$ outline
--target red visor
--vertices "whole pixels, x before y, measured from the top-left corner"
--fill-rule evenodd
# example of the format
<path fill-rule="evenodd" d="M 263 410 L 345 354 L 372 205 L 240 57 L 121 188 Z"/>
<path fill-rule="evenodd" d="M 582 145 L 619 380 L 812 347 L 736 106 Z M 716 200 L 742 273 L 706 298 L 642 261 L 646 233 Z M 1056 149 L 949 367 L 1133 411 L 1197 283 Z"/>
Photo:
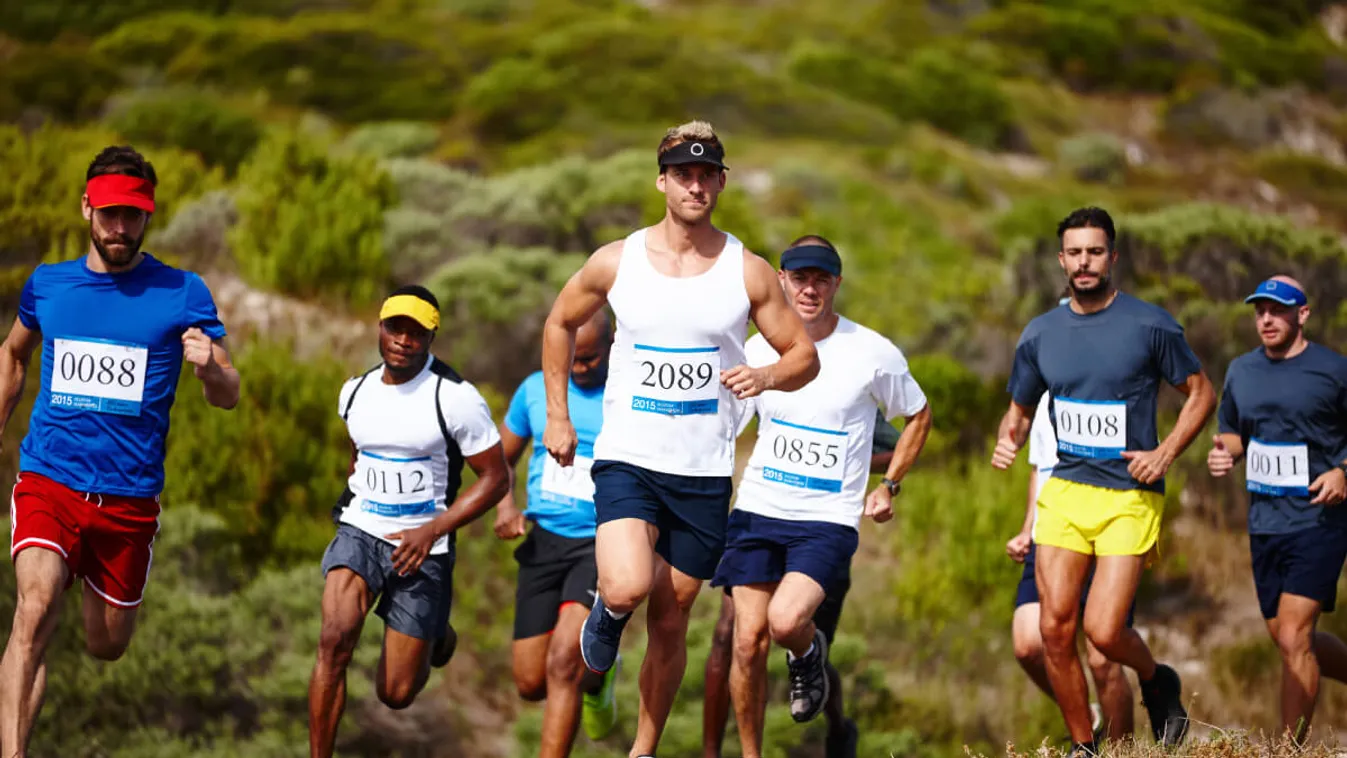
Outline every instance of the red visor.
<path fill-rule="evenodd" d="M 86 192 L 91 206 L 96 209 L 117 206 L 129 206 L 148 212 L 153 212 L 155 208 L 154 195 L 154 186 L 150 181 L 136 177 L 119 174 L 103 174 L 90 179 L 86 186 Z"/>

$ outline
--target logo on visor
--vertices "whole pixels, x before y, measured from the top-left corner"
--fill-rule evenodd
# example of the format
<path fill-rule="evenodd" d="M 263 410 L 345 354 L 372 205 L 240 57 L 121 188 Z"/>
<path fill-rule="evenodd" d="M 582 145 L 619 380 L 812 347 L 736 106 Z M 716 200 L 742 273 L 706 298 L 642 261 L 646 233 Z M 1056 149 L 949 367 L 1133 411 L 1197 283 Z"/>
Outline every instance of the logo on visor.
<path fill-rule="evenodd" d="M 690 144 L 689 152 L 694 156 L 699 157 L 703 156 L 705 152 L 704 144 L 697 142 Z"/>

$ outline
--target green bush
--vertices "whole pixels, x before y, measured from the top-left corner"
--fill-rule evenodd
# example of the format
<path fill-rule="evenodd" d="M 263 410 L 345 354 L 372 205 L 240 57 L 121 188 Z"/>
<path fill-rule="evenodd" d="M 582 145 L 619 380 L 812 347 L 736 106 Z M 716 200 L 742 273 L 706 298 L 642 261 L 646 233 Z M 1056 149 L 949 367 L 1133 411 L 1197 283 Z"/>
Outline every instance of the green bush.
<path fill-rule="evenodd" d="M 81 120 L 94 116 L 103 102 L 118 85 L 122 73 L 108 59 L 77 44 L 62 42 L 44 46 L 23 46 L 5 58 L 0 66 L 0 120 L 11 121 L 32 113 L 66 122 Z"/>
<path fill-rule="evenodd" d="M 897 97 L 888 107 L 905 118 L 921 120 L 973 144 L 985 147 L 1002 146 L 1009 137 L 1012 126 L 1010 105 L 998 86 L 997 81 L 952 49 L 931 47 L 919 49 L 906 62 L 899 75 Z"/>
<path fill-rule="evenodd" d="M 173 508 L 175 503 L 196 503 L 221 517 L 249 565 L 287 565 L 300 560 L 316 560 L 330 535 L 326 527 L 331 508 L 342 489 L 349 461 L 349 438 L 337 411 L 337 395 L 350 370 L 328 357 L 296 358 L 292 344 L 258 343 L 245 346 L 235 357 L 243 386 L 239 407 L 227 412 L 208 406 L 201 393 L 200 383 L 185 367 L 172 419 L 166 459 L 165 508 Z"/>
<path fill-rule="evenodd" d="M 1118 183 L 1123 179 L 1127 166 L 1125 147 L 1117 137 L 1108 133 L 1084 133 L 1065 139 L 1059 145 L 1059 160 L 1063 167 L 1082 182 Z"/>
<path fill-rule="evenodd" d="M 381 158 L 412 158 L 426 154 L 434 148 L 439 138 L 439 131 L 433 124 L 409 121 L 363 123 L 350 132 L 342 143 L 344 149 L 360 154 Z"/>
<path fill-rule="evenodd" d="M 240 220 L 228 237 L 241 272 L 252 282 L 290 294 L 345 301 L 355 305 L 372 303 L 386 292 L 390 263 L 383 247 L 384 212 L 393 205 L 395 190 L 386 173 L 372 159 L 329 154 L 323 146 L 292 132 L 280 132 L 264 141 L 240 170 L 235 200 Z"/>
<path fill-rule="evenodd" d="M 108 117 L 110 127 L 134 143 L 174 147 L 199 154 L 208 165 L 220 165 L 231 175 L 262 138 L 262 128 L 252 114 L 232 106 L 225 100 L 206 91 L 184 87 L 135 93 L 119 101 Z"/>

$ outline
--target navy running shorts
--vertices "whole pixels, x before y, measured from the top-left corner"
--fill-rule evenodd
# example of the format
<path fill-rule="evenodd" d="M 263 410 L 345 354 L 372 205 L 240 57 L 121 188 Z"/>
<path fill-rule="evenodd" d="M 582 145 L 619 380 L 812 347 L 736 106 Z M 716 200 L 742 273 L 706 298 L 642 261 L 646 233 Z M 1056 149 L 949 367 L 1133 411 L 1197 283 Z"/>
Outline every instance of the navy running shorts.
<path fill-rule="evenodd" d="M 1319 602 L 1324 613 L 1335 609 L 1338 581 L 1347 558 L 1347 527 L 1330 523 L 1324 524 L 1287 534 L 1250 534 L 1252 565 L 1260 609 L 1265 619 L 1276 618 L 1280 596 L 1284 593 L 1306 597 Z"/>

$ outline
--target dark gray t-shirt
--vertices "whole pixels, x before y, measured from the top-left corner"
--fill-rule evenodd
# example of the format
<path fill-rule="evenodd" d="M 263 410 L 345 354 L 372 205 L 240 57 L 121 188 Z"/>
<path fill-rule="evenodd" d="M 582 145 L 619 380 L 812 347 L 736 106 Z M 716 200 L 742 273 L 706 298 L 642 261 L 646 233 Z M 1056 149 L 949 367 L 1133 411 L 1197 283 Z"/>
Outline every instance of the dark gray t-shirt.
<path fill-rule="evenodd" d="M 1187 343 L 1181 325 L 1163 309 L 1120 292 L 1111 305 L 1099 312 L 1081 316 L 1065 304 L 1037 317 L 1025 329 L 1018 343 L 1008 389 L 1016 403 L 1033 409 L 1045 391 L 1050 393 L 1052 423 L 1058 440 L 1059 462 L 1052 474 L 1056 478 L 1118 490 L 1141 489 L 1164 492 L 1163 479 L 1145 486 L 1128 474 L 1128 462 L 1120 456 L 1124 450 L 1152 450 L 1159 444 L 1156 423 L 1157 398 L 1161 379 L 1175 386 L 1201 370 L 1200 362 Z"/>
<path fill-rule="evenodd" d="M 1254 534 L 1283 534 L 1303 530 L 1328 521 L 1347 524 L 1347 510 L 1341 505 L 1329 508 L 1309 505 L 1308 485 L 1347 457 L 1347 359 L 1328 348 L 1311 342 L 1303 353 L 1285 360 L 1270 359 L 1261 346 L 1233 361 L 1227 374 L 1218 414 L 1219 431 L 1240 436 L 1246 451 L 1246 486 L 1250 493 L 1249 531 Z"/>

